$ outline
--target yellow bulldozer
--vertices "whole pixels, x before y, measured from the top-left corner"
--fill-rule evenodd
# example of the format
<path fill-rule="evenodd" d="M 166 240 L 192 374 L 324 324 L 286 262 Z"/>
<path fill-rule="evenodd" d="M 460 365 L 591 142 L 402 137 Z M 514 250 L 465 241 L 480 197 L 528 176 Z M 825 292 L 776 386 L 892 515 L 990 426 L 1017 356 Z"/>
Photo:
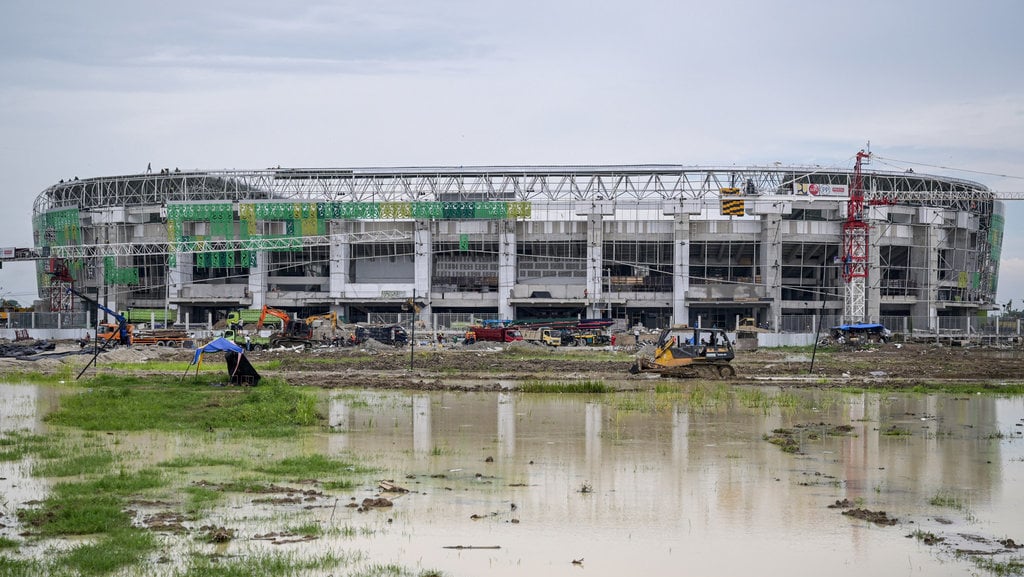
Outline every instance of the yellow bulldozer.
<path fill-rule="evenodd" d="M 698 328 L 679 325 L 663 330 L 652 352 L 648 349 L 639 351 L 635 363 L 630 369 L 631 374 L 654 373 L 666 377 L 721 379 L 733 377 L 736 373 L 735 369 L 730 363 L 735 356 L 733 347 L 725 331 L 717 328 Z"/>

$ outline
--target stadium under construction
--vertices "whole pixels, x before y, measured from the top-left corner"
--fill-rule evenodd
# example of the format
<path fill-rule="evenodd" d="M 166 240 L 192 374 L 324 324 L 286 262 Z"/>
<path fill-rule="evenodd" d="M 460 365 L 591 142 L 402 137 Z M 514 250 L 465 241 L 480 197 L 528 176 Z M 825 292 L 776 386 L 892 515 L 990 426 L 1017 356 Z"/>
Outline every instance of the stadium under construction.
<path fill-rule="evenodd" d="M 977 182 L 910 172 L 861 171 L 859 159 L 856 168 L 782 167 L 709 168 L 672 165 L 369 168 L 193 171 L 169 170 L 63 181 L 47 188 L 34 200 L 33 219 L 41 299 L 54 311 L 80 308 L 66 290 L 69 285 L 114 310 L 164 310 L 179 322 L 223 319 L 230 311 L 268 306 L 304 315 L 333 311 L 352 323 L 410 310 L 441 327 L 456 319 L 610 318 L 654 328 L 683 323 L 733 328 L 740 317 L 777 331 L 807 331 L 807 316 L 821 314 L 829 320 L 884 322 L 933 328 L 947 319 L 971 317 L 994 307 L 1003 227 L 1003 206 L 996 195 Z"/>

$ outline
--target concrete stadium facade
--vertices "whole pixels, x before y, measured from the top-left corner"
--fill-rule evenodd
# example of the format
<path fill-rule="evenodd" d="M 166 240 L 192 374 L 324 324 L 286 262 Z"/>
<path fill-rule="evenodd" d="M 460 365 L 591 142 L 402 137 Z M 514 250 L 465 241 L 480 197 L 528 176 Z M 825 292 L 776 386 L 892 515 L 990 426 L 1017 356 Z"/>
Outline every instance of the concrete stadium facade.
<path fill-rule="evenodd" d="M 749 317 L 774 330 L 805 330 L 804 316 L 821 314 L 831 321 L 877 321 L 892 317 L 918 318 L 917 326 L 941 324 L 943 318 L 974 316 L 994 306 L 1003 229 L 1003 206 L 983 184 L 910 172 L 864 172 L 866 219 L 870 227 L 865 318 L 844 318 L 843 229 L 853 170 L 782 166 L 730 168 L 645 166 L 583 166 L 451 167 L 189 171 L 171 170 L 61 182 L 37 195 L 33 212 L 35 244 L 54 258 L 39 263 L 40 294 L 56 309 L 80 306 L 62 299 L 63 282 L 115 309 L 164 309 L 195 320 L 223 317 L 230 310 L 270 306 L 303 315 L 333 310 L 349 321 L 371 320 L 375 314 L 407 312 L 414 297 L 421 318 L 612 318 L 652 327 L 683 323 L 734 327 L 737 318 Z"/>

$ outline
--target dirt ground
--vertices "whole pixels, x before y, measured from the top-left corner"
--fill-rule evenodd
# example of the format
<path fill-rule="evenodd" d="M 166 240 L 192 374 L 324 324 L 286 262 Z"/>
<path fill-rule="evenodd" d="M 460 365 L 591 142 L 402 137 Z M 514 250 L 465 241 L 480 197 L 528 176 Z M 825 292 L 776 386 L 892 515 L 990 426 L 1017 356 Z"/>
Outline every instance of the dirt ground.
<path fill-rule="evenodd" d="M 248 354 L 262 375 L 282 378 L 291 384 L 329 388 L 350 387 L 431 390 L 502 390 L 531 380 L 554 381 L 598 380 L 625 390 L 647 388 L 659 380 L 649 375 L 631 376 L 628 371 L 634 357 L 624 350 L 612 356 L 607 349 L 568 348 L 555 350 L 525 344 L 507 351 L 502 345 L 481 345 L 443 349 L 418 349 L 411 369 L 409 350 L 381 346 L 362 348 L 317 348 L 310 351 L 276 350 Z M 794 386 L 835 386 L 882 381 L 895 386 L 912 386 L 922 383 L 957 382 L 1019 382 L 1024 374 L 1024 348 L 952 347 L 933 344 L 888 344 L 866 349 L 830 349 L 811 352 L 770 349 L 738 352 L 733 364 L 738 374 L 730 382 L 786 384 Z M 0 359 L 0 373 L 29 372 L 53 373 L 73 367 L 75 375 L 90 357 L 73 353 L 77 347 L 59 345 L 53 355 L 36 360 Z M 90 368 L 87 375 L 115 362 L 143 362 L 147 360 L 191 360 L 193 351 L 148 346 L 104 352 L 99 359 L 99 369 Z M 262 368 L 265 361 L 278 361 L 275 368 Z"/>

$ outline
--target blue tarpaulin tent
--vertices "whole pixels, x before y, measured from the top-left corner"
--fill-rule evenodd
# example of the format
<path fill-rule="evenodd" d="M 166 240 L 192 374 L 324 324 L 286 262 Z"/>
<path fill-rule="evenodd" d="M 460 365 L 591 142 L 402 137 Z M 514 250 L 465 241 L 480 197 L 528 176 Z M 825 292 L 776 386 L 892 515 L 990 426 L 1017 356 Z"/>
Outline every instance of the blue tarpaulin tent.
<path fill-rule="evenodd" d="M 239 353 L 244 352 L 242 348 L 234 343 L 222 337 L 221 337 L 201 347 L 196 350 L 191 364 L 201 364 L 202 355 L 207 352 L 232 352 Z"/>
<path fill-rule="evenodd" d="M 196 365 L 196 374 L 198 374 L 204 353 L 224 352 L 230 381 L 235 384 L 256 385 L 260 379 L 260 376 L 246 358 L 242 348 L 234 343 L 222 337 L 196 349 L 191 365 Z"/>

